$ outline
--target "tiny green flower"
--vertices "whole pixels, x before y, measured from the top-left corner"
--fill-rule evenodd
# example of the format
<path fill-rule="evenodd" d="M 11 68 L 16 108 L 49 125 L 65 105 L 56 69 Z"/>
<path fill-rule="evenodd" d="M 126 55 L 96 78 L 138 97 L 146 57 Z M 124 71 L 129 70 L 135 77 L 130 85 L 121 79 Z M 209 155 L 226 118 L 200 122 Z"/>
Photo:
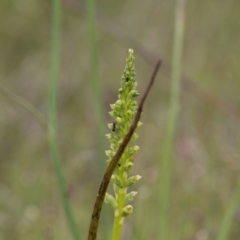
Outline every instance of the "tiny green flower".
<path fill-rule="evenodd" d="M 137 193 L 136 191 L 133 191 L 131 192 L 126 195 L 126 201 L 129 202 L 127 201 L 132 201 L 133 200 Z"/>
<path fill-rule="evenodd" d="M 129 215 L 129 214 L 133 212 L 133 207 L 130 205 L 128 205 L 124 207 L 122 212 L 122 216 L 125 217 Z"/>
<path fill-rule="evenodd" d="M 137 86 L 135 69 L 134 64 L 134 54 L 132 49 L 129 49 L 125 67 L 121 81 L 121 86 L 118 92 L 118 99 L 115 104 L 110 104 L 111 110 L 109 113 L 113 118 L 113 122 L 107 125 L 111 132 L 105 136 L 109 139 L 111 150 L 107 150 L 106 154 L 108 158 L 107 163 L 109 163 L 119 147 L 128 132 L 137 111 L 138 104 L 135 99 L 139 94 L 136 89 Z M 132 201 L 137 192 L 134 191 L 127 194 L 128 187 L 137 182 L 142 178 L 138 175 L 129 177 L 128 175 L 134 164 L 134 160 L 133 156 L 137 153 L 140 148 L 137 146 L 127 146 L 111 179 L 113 186 L 115 197 L 107 193 L 105 197 L 105 202 L 109 203 L 113 206 L 115 214 L 114 231 L 119 231 L 121 228 L 125 217 L 132 213 L 133 209 L 132 205 L 127 205 L 128 201 Z M 137 139 L 138 135 L 134 133 L 130 142 L 131 143 Z M 143 124 L 139 121 L 137 127 L 139 127 Z"/>
<path fill-rule="evenodd" d="M 133 176 L 129 178 L 128 179 L 126 183 L 127 188 L 128 187 L 132 185 L 133 184 L 137 183 L 142 177 L 139 175 L 135 175 L 137 176 Z"/>
<path fill-rule="evenodd" d="M 104 198 L 105 202 L 111 204 L 113 208 L 117 208 L 117 202 L 115 198 L 111 195 L 107 193 L 106 192 L 105 199 Z"/>

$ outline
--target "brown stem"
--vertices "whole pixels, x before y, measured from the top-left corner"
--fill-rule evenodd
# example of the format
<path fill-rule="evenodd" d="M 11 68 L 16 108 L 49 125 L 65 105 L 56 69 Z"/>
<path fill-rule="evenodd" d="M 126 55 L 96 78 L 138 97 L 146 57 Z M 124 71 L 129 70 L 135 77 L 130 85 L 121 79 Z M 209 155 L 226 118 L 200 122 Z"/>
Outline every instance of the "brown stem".
<path fill-rule="evenodd" d="M 92 215 L 91 220 L 88 237 L 88 240 L 95 240 L 97 236 L 97 233 L 99 222 L 101 211 L 104 199 L 110 180 L 115 168 L 117 165 L 123 153 L 133 134 L 137 126 L 138 121 L 139 122 L 144 103 L 153 84 L 157 74 L 162 62 L 162 60 L 158 60 L 145 92 L 140 102 L 138 107 L 137 112 L 128 132 L 120 146 L 111 161 L 105 173 L 101 183 L 95 203 Z"/>

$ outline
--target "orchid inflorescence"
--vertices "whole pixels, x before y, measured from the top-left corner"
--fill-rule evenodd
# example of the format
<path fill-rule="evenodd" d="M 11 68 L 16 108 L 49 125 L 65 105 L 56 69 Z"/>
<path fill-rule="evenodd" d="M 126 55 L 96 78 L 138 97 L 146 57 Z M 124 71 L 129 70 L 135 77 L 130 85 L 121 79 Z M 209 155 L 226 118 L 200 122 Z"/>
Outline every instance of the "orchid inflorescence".
<path fill-rule="evenodd" d="M 109 163 L 119 147 L 129 130 L 131 124 L 136 114 L 138 105 L 135 99 L 139 94 L 136 89 L 137 86 L 135 69 L 134 64 L 134 53 L 132 49 L 129 49 L 128 53 L 128 57 L 126 61 L 126 66 L 121 80 L 121 86 L 118 92 L 118 99 L 115 104 L 111 104 L 111 110 L 109 113 L 112 117 L 114 121 L 107 125 L 112 132 L 106 135 L 110 143 L 110 150 L 105 151 L 108 158 L 107 163 Z M 127 146 L 119 161 L 114 173 L 111 178 L 115 195 L 115 197 L 106 192 L 105 198 L 105 202 L 111 204 L 114 209 L 115 216 L 114 231 L 120 231 L 125 217 L 132 213 L 133 207 L 127 203 L 132 200 L 137 193 L 136 191 L 127 192 L 128 188 L 133 184 L 137 182 L 141 179 L 141 176 L 137 175 L 129 177 L 129 173 L 133 167 L 134 159 L 134 154 L 139 150 L 139 146 Z M 134 132 L 130 143 L 137 139 L 138 135 Z M 138 127 L 143 123 L 138 122 Z"/>

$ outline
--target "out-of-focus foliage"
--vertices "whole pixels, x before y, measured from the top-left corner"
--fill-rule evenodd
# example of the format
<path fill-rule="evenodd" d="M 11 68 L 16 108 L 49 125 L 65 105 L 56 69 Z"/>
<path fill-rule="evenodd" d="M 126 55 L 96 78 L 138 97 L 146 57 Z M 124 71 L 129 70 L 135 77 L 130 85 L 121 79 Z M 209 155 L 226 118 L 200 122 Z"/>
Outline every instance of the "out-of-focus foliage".
<path fill-rule="evenodd" d="M 186 32 L 183 55 L 183 75 L 191 80 L 182 86 L 180 113 L 175 144 L 174 165 L 170 208 L 170 240 L 208 240 L 216 238 L 223 215 L 238 184 L 240 168 L 240 121 L 239 117 L 240 89 L 240 49 L 239 45 L 240 33 L 240 4 L 238 0 L 227 1 L 214 0 L 212 1 L 188 1 L 186 12 Z M 136 55 L 136 69 L 140 92 L 142 93 L 153 67 L 140 52 L 147 50 L 163 59 L 164 63 L 153 90 L 147 102 L 142 116 L 144 124 L 139 133 L 138 145 L 142 148 L 136 159 L 135 171 L 144 177 L 138 185 L 139 196 L 134 203 L 134 211 L 125 230 L 123 239 L 157 239 L 158 227 L 159 165 L 167 120 L 169 101 L 169 90 L 174 14 L 174 1 L 104 1 L 97 2 L 98 20 L 99 66 L 104 106 L 107 126 L 108 118 L 109 104 L 116 101 L 128 48 L 134 48 Z M 0 239 L 25 239 L 71 239 L 63 213 L 44 131 L 35 119 L 24 110 L 0 95 Z M 89 54 L 86 21 L 82 1 L 74 0 L 63 0 L 62 38 L 59 108 L 59 136 L 65 174 L 68 187 L 67 191 L 72 203 L 82 236 L 86 238 L 92 208 L 100 181 L 98 144 L 96 136 L 98 125 L 95 119 L 91 86 L 89 80 Z M 28 101 L 33 105 L 47 118 L 47 103 L 50 73 L 51 13 L 51 1 L 2 0 L 0 4 L 0 85 Z M 235 240 L 240 238 L 240 216 L 238 211 L 235 215 L 229 238 Z"/>

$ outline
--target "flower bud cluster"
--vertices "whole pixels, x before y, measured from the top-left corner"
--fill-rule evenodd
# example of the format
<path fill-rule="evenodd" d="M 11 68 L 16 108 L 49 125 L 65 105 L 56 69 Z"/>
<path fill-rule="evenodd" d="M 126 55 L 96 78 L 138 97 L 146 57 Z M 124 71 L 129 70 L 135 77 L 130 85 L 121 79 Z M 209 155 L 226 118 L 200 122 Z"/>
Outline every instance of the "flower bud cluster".
<path fill-rule="evenodd" d="M 105 151 L 108 158 L 107 163 L 109 163 L 115 154 L 123 140 L 126 135 L 127 134 L 135 116 L 137 109 L 137 103 L 135 99 L 139 94 L 136 89 L 137 86 L 135 69 L 134 64 L 134 57 L 133 50 L 129 49 L 129 53 L 128 57 L 126 61 L 126 66 L 121 80 L 121 86 L 118 92 L 118 99 L 115 104 L 110 104 L 111 110 L 109 113 L 113 119 L 113 123 L 108 124 L 108 127 L 112 132 L 106 135 L 109 140 L 110 144 L 110 150 Z M 134 163 L 134 159 L 133 157 L 140 148 L 137 146 L 127 146 L 119 161 L 119 162 L 111 179 L 113 186 L 115 197 L 107 193 L 105 196 L 105 202 L 110 203 L 115 210 L 115 217 L 119 215 L 121 221 L 128 215 L 133 211 L 133 206 L 126 204 L 130 201 L 132 201 L 137 192 L 133 192 L 127 193 L 127 189 L 133 184 L 137 183 L 142 177 L 138 175 L 129 177 L 129 173 L 133 167 Z M 131 143 L 138 138 L 138 134 L 134 133 L 131 140 Z M 138 127 L 143 123 L 138 122 Z"/>

